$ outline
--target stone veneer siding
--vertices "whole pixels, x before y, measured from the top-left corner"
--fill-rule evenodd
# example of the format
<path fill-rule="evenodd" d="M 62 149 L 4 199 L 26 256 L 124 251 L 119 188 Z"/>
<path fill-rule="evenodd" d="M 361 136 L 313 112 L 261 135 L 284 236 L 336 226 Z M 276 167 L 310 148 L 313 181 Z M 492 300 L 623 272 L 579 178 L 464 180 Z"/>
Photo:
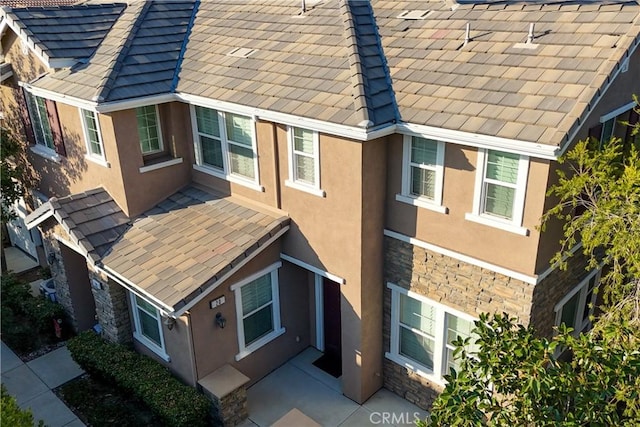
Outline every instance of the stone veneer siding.
<path fill-rule="evenodd" d="M 530 319 L 533 292 L 534 286 L 516 279 L 451 258 L 389 237 L 385 237 L 385 284 L 383 329 L 384 351 L 390 351 L 391 314 L 391 292 L 385 285 L 389 282 L 422 295 L 432 300 L 475 317 L 484 312 L 505 312 L 518 317 L 520 322 L 527 323 Z M 386 358 L 383 365 L 384 386 L 409 401 L 424 409 L 428 409 L 443 387 Z"/>
<path fill-rule="evenodd" d="M 56 293 L 56 301 L 62 305 L 69 318 L 73 330 L 77 332 L 78 326 L 76 317 L 72 302 L 70 290 L 60 248 L 61 243 L 53 237 L 52 230 L 46 230 L 42 235 L 43 245 L 47 254 L 55 253 L 55 261 L 50 266 L 52 278 L 54 282 Z"/>
<path fill-rule="evenodd" d="M 132 332 L 131 321 L 128 306 L 128 298 L 127 291 L 121 286 L 106 277 L 95 272 L 90 272 L 91 279 L 100 282 L 100 290 L 92 286 L 92 291 L 95 302 L 98 321 L 102 328 L 102 336 L 107 340 L 112 342 L 124 344 L 132 342 Z"/>
<path fill-rule="evenodd" d="M 554 332 L 556 314 L 554 310 L 556 304 L 583 280 L 590 273 L 586 268 L 588 264 L 587 258 L 582 252 L 578 252 L 568 260 L 567 270 L 555 269 L 539 283 L 535 286 L 533 296 L 533 304 L 530 319 L 531 324 L 534 326 L 538 334 L 542 336 L 550 337 Z"/>

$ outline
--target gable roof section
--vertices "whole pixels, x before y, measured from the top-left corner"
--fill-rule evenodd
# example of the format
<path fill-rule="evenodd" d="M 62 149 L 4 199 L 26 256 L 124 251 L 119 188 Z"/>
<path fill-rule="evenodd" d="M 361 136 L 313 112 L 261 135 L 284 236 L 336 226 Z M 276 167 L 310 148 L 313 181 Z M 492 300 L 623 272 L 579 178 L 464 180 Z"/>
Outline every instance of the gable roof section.
<path fill-rule="evenodd" d="M 44 77 L 36 83 L 38 87 L 81 99 L 99 102 L 107 102 L 170 93 L 172 87 L 194 11 L 195 1 L 179 1 L 147 2 L 132 2 L 105 38 L 88 64 L 81 64 Z"/>
<path fill-rule="evenodd" d="M 121 3 L 102 3 L 65 6 L 14 8 L 2 7 L 2 13 L 11 28 L 28 42 L 37 54 L 51 67 L 68 66 L 80 60 L 89 58 L 95 51 L 104 37 L 116 21 L 127 5 Z"/>
<path fill-rule="evenodd" d="M 128 227 L 129 219 L 106 191 L 102 187 L 59 199 L 54 197 L 39 207 L 26 217 L 25 222 L 29 230 L 51 217 L 55 217 L 67 233 L 72 242 L 83 251 L 83 255 L 90 259 L 94 264 L 100 260 L 110 247 L 112 243 L 116 241 Z"/>
<path fill-rule="evenodd" d="M 103 260 L 105 270 L 134 287 L 167 310 L 178 311 L 201 295 L 211 290 L 246 260 L 250 259 L 288 229 L 289 218 L 269 211 L 255 210 L 230 197 L 220 197 L 193 187 L 189 187 L 176 193 L 134 221 L 132 226 L 112 248 Z"/>
<path fill-rule="evenodd" d="M 454 11 L 441 1 L 407 1 L 373 0 L 384 47 L 387 54 L 397 100 L 403 120 L 409 123 L 551 145 L 560 145 L 572 136 L 609 83 L 617 73 L 624 58 L 640 42 L 639 5 L 634 1 L 519 2 L 515 1 L 463 2 Z M 404 20 L 397 17 L 405 10 L 431 10 L 423 20 Z M 535 24 L 533 49 L 517 47 L 516 43 L 525 43 L 531 22 Z M 464 45 L 466 23 L 470 23 L 470 42 Z"/>

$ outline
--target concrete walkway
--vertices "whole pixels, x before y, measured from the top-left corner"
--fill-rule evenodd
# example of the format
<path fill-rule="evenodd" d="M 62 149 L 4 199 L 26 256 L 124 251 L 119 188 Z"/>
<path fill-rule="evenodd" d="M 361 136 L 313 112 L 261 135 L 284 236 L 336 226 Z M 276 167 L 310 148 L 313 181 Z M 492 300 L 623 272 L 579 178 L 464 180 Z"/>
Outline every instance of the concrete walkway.
<path fill-rule="evenodd" d="M 51 390 L 81 375 L 83 371 L 72 359 L 67 348 L 62 347 L 33 360 L 25 364 L 11 349 L 2 342 L 0 358 L 1 368 L 1 378 L 9 393 L 15 397 L 19 406 L 25 409 L 30 408 L 36 421 L 43 420 L 47 427 L 78 427 L 85 426 L 77 417 Z"/>

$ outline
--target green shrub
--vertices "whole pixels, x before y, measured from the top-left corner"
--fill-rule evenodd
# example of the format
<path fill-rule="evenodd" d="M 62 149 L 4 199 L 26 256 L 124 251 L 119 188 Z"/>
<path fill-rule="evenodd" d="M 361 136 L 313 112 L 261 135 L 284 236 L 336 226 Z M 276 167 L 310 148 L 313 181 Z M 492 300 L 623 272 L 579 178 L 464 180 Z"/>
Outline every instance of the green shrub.
<path fill-rule="evenodd" d="M 210 405 L 209 400 L 191 387 L 185 385 L 171 375 L 168 369 L 148 357 L 139 354 L 121 345 L 106 342 L 91 331 L 86 331 L 68 341 L 67 346 L 74 360 L 90 374 L 96 376 L 112 383 L 136 396 L 141 400 L 168 425 L 177 427 L 186 426 L 204 426 L 208 424 L 208 416 Z"/>
<path fill-rule="evenodd" d="M 31 319 L 35 327 L 42 333 L 50 333 L 54 332 L 53 321 L 55 319 L 64 319 L 66 314 L 62 306 L 61 305 L 43 297 L 30 297 L 23 305 L 27 317 Z"/>
<path fill-rule="evenodd" d="M 33 415 L 30 410 L 22 410 L 18 405 L 13 397 L 7 391 L 3 384 L 0 388 L 0 425 L 4 426 L 19 427 L 34 427 L 34 420 Z M 39 426 L 43 426 L 42 420 L 40 420 L 37 425 Z"/>
<path fill-rule="evenodd" d="M 3 274 L 0 280 L 0 297 L 3 306 L 10 307 L 18 314 L 24 313 L 24 302 L 33 297 L 30 292 L 30 288 L 29 284 L 19 279 L 13 273 L 3 273 Z"/>

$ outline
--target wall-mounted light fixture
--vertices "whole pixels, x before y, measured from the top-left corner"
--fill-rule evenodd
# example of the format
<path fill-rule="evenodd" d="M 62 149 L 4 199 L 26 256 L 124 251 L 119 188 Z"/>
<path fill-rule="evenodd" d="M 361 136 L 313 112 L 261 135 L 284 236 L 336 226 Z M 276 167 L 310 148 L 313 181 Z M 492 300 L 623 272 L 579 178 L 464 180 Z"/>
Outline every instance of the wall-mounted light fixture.
<path fill-rule="evenodd" d="M 226 324 L 226 320 L 222 315 L 220 312 L 218 312 L 215 317 L 215 321 L 216 325 L 220 327 L 222 329 L 224 328 Z"/>
<path fill-rule="evenodd" d="M 57 260 L 56 255 L 54 252 L 50 252 L 47 257 L 47 261 L 49 265 L 53 265 L 56 261 Z"/>
<path fill-rule="evenodd" d="M 175 325 L 176 321 L 176 319 L 172 317 L 168 316 L 164 318 L 164 325 L 170 330 L 172 330 Z"/>

